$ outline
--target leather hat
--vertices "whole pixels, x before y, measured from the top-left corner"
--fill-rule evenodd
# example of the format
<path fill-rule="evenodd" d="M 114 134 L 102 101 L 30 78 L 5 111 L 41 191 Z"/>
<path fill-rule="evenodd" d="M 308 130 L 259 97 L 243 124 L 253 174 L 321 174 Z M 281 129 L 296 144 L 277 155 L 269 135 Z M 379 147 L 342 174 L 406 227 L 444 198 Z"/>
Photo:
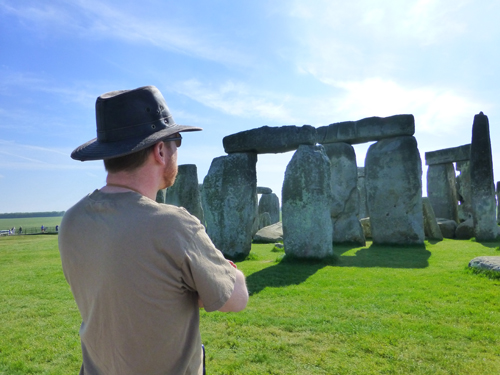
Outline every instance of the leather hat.
<path fill-rule="evenodd" d="M 153 86 L 146 86 L 135 89 L 114 91 L 103 94 L 96 99 L 96 115 L 97 137 L 76 148 L 71 155 L 73 159 L 83 161 L 108 159 L 126 155 L 142 150 L 178 132 L 203 130 L 202 128 L 176 124 L 170 113 L 164 98 L 159 90 Z"/>

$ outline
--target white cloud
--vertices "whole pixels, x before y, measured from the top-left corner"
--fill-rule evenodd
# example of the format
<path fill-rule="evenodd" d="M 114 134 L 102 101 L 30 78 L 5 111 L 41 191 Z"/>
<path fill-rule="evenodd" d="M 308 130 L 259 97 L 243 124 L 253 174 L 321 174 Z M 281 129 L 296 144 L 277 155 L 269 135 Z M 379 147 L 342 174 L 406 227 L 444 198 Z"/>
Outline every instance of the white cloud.
<path fill-rule="evenodd" d="M 337 111 L 348 118 L 355 119 L 373 116 L 385 117 L 397 114 L 413 114 L 416 119 L 416 127 L 419 132 L 437 134 L 450 134 L 462 128 L 470 128 L 470 119 L 472 115 L 479 112 L 480 105 L 469 98 L 463 97 L 449 89 L 434 87 L 427 87 L 409 88 L 392 81 L 378 78 L 374 78 L 356 82 L 343 82 L 331 83 L 335 86 L 346 91 L 336 102 Z"/>
<path fill-rule="evenodd" d="M 177 85 L 177 91 L 206 106 L 231 115 L 252 118 L 258 117 L 262 119 L 290 122 L 294 120 L 287 110 L 286 105 L 290 97 L 288 96 L 282 96 L 268 92 L 260 92 L 241 83 L 236 83 L 232 81 L 227 81 L 217 86 L 212 86 L 204 85 L 198 80 L 191 79 L 187 81 L 182 82 Z"/>
<path fill-rule="evenodd" d="M 185 26 L 177 18 L 165 17 L 169 7 L 162 3 L 157 12 L 153 12 L 140 16 L 134 13 L 134 9 L 126 9 L 122 4 L 112 5 L 108 2 L 89 0 L 80 0 L 65 4 L 50 4 L 34 2 L 28 5 L 15 2 L 7 3 L 0 3 L 0 9 L 30 23 L 32 28 L 36 26 L 43 30 L 41 34 L 49 37 L 68 35 L 89 39 L 117 39 L 130 43 L 147 45 L 221 63 L 245 66 L 253 63 L 251 58 L 233 47 L 225 46 L 227 40 L 223 34 L 218 34 L 194 25 Z M 140 6 L 142 12 L 149 5 L 153 10 L 155 4 L 148 4 L 143 1 Z"/>

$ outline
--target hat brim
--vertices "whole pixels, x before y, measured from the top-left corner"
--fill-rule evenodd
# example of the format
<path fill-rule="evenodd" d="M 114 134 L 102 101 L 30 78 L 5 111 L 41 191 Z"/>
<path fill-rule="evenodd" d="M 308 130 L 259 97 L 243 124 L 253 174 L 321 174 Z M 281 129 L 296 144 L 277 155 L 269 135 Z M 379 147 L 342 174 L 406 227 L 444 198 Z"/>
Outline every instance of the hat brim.
<path fill-rule="evenodd" d="M 202 128 L 184 125 L 176 125 L 167 128 L 154 133 L 147 137 L 140 137 L 114 142 L 100 142 L 95 138 L 83 144 L 75 149 L 71 154 L 71 158 L 81 161 L 100 160 L 109 159 L 127 155 L 144 149 L 164 139 L 171 135 L 179 132 L 196 131 L 201 131 Z"/>

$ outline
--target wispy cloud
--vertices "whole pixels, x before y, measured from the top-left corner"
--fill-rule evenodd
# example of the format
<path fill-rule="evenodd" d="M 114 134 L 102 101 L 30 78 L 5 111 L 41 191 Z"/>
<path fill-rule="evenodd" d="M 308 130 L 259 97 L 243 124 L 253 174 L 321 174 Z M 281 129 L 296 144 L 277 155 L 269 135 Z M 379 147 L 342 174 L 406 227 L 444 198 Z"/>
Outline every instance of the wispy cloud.
<path fill-rule="evenodd" d="M 291 33 L 302 48 L 289 51 L 289 56 L 294 60 L 298 70 L 321 79 L 347 79 L 360 80 L 376 75 L 387 77 L 409 69 L 415 63 L 411 57 L 427 48 L 447 47 L 451 44 L 461 42 L 463 36 L 470 33 L 470 23 L 466 22 L 468 15 L 466 9 L 471 0 L 458 0 L 452 3 L 442 0 L 418 0 L 399 2 L 384 0 L 375 2 L 367 0 L 353 2 L 321 0 L 312 2 L 295 1 L 288 12 Z"/>
<path fill-rule="evenodd" d="M 133 13 L 133 9 L 126 11 L 124 7 L 94 0 L 82 0 L 71 2 L 48 3 L 32 2 L 28 5 L 12 1 L 4 1 L 0 3 L 0 9 L 23 20 L 28 21 L 42 28 L 51 37 L 69 35 L 87 39 L 113 39 L 136 44 L 144 44 L 171 51 L 203 59 L 219 62 L 224 64 L 246 66 L 252 63 L 251 57 L 240 51 L 234 46 L 229 46 L 224 35 L 192 25 L 187 26 L 174 17 L 165 17 L 166 8 L 164 4 L 161 8 L 162 12 L 157 13 L 151 12 L 142 17 Z M 144 1 L 140 4 L 141 12 L 149 6 L 155 10 L 155 3 Z"/>
<path fill-rule="evenodd" d="M 187 81 L 182 82 L 177 85 L 177 91 L 207 106 L 218 110 L 227 114 L 249 118 L 256 118 L 289 122 L 295 120 L 288 111 L 286 106 L 289 96 L 278 95 L 274 93 L 266 92 L 261 92 L 242 83 L 230 81 L 217 85 L 205 85 L 197 80 L 192 79 Z"/>
<path fill-rule="evenodd" d="M 8 141 L 0 139 L 0 164 L 3 169 L 30 170 L 70 170 L 74 169 L 91 170 L 102 169 L 102 165 L 95 163 L 79 163 L 69 158 L 69 150 L 54 148 L 50 148 L 28 145 L 12 141 Z"/>
<path fill-rule="evenodd" d="M 413 114 L 416 119 L 416 127 L 419 132 L 430 134 L 451 134 L 462 128 L 470 128 L 470 117 L 482 110 L 487 110 L 484 103 L 480 104 L 469 98 L 460 95 L 449 89 L 429 86 L 412 88 L 401 85 L 393 81 L 376 78 L 372 78 L 361 81 L 341 82 L 331 82 L 332 85 L 345 91 L 335 101 L 336 112 L 349 119 L 355 119 L 373 116 L 387 117 L 396 114 Z"/>

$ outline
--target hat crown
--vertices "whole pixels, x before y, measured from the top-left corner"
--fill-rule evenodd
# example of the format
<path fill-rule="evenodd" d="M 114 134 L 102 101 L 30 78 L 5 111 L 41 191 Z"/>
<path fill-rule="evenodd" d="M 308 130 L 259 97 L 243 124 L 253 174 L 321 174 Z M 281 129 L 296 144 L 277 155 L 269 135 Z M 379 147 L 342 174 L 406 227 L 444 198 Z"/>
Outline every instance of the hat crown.
<path fill-rule="evenodd" d="M 96 103 L 96 114 L 97 138 L 99 142 L 113 142 L 120 141 L 140 136 L 147 136 L 159 131 L 175 125 L 164 98 L 158 89 L 153 86 L 145 86 L 132 90 L 122 90 L 105 93 L 97 98 Z"/>

